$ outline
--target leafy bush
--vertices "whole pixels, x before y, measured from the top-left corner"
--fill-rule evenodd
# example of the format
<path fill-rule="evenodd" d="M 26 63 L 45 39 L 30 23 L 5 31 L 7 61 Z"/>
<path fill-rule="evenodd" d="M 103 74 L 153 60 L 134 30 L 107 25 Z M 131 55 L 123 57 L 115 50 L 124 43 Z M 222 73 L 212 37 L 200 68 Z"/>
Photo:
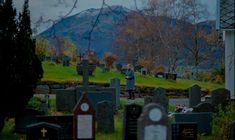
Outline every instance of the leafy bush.
<path fill-rule="evenodd" d="M 215 140 L 227 140 L 231 139 L 231 124 L 232 122 L 235 118 L 235 104 L 233 101 L 226 106 L 225 107 L 219 106 L 218 112 L 214 114 L 213 115 L 213 135 L 215 136 Z"/>
<path fill-rule="evenodd" d="M 37 97 L 33 96 L 35 97 L 32 97 L 28 103 L 27 107 L 36 109 L 39 108 L 40 104 L 41 106 L 41 98 Z"/>

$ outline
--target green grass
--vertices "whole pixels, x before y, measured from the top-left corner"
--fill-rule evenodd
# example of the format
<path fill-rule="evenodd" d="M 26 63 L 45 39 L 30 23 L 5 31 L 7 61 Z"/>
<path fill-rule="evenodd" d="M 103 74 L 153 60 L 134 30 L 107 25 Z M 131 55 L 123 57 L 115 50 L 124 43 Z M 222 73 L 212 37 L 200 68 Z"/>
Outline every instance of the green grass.
<path fill-rule="evenodd" d="M 202 87 L 203 90 L 212 90 L 218 88 L 224 87 L 224 84 L 219 84 L 208 82 L 203 82 L 199 81 L 182 79 L 178 79 L 175 81 L 166 80 L 161 78 L 156 78 L 152 76 L 143 76 L 138 73 L 135 73 L 136 77 L 136 86 L 158 87 L 162 87 L 168 89 L 186 89 L 193 85 L 193 84 L 197 84 Z M 77 66 L 73 65 L 69 67 L 64 67 L 60 64 L 56 64 L 51 62 L 43 62 L 44 75 L 42 81 L 46 81 L 59 82 L 63 83 L 64 82 L 77 82 L 81 83 L 82 81 L 82 76 L 78 75 L 77 75 L 76 71 L 76 67 Z M 119 78 L 121 82 L 122 85 L 125 85 L 125 78 L 123 74 L 114 69 L 108 72 L 103 72 L 102 69 L 101 69 L 97 67 L 96 70 L 93 75 L 89 77 L 90 82 L 97 83 L 109 83 L 112 78 Z"/>

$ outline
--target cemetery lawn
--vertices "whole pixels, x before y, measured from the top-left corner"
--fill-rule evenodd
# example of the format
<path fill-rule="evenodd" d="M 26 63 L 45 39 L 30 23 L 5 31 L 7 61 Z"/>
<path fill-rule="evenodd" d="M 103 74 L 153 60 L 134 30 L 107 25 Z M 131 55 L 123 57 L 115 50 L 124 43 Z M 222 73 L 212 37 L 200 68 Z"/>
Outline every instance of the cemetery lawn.
<path fill-rule="evenodd" d="M 202 90 L 211 90 L 224 87 L 224 84 L 219 84 L 215 83 L 198 81 L 194 80 L 180 79 L 178 78 L 176 81 L 166 80 L 162 78 L 156 78 L 153 76 L 143 76 L 139 74 L 141 73 L 135 73 L 136 81 L 135 79 L 136 85 L 136 86 L 157 87 L 162 87 L 168 89 L 186 89 L 190 87 L 194 84 L 197 84 L 202 87 Z M 43 76 L 42 82 L 46 82 L 65 83 L 81 83 L 82 81 L 82 76 L 77 74 L 75 65 L 72 65 L 68 67 L 65 67 L 60 64 L 56 64 L 52 62 L 45 61 L 43 64 L 44 75 Z M 108 72 L 104 72 L 101 68 L 97 67 L 93 75 L 89 77 L 89 79 L 91 83 L 104 84 L 108 84 L 112 78 L 119 78 L 121 81 L 121 85 L 125 85 L 125 76 L 115 69 L 113 69 Z"/>

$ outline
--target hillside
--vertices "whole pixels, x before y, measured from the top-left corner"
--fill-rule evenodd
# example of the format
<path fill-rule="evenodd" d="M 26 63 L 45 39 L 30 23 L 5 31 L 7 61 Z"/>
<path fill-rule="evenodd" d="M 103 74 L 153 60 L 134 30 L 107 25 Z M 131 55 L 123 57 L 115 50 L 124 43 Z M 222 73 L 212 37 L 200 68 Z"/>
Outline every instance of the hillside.
<path fill-rule="evenodd" d="M 60 36 L 71 39 L 81 51 L 81 52 L 85 52 L 88 48 L 89 44 L 89 35 L 91 32 L 90 49 L 95 51 L 99 58 L 103 58 L 104 53 L 108 51 L 112 51 L 112 46 L 115 39 L 117 33 L 120 27 L 119 24 L 125 18 L 129 11 L 129 10 L 124 7 L 120 6 L 112 6 L 109 8 L 105 8 L 102 10 L 98 21 L 96 20 L 98 15 L 99 15 L 100 9 L 95 9 L 93 8 L 63 19 L 63 20 L 59 22 L 39 35 L 49 39 L 52 43 L 55 36 L 60 38 Z M 209 32 L 215 27 L 215 21 L 202 21 L 204 22 L 198 23 L 199 29 Z M 221 53 L 222 51 L 218 48 L 208 48 L 204 50 L 213 53 L 211 61 L 216 59 L 221 58 Z M 202 68 L 212 68 L 215 61 L 211 62 L 207 61 L 200 66 Z M 182 54 L 181 58 L 182 66 L 185 64 L 183 60 L 185 56 L 191 54 L 187 51 Z M 168 20 L 176 20 L 174 19 L 164 18 L 166 21 L 163 23 L 167 24 L 172 23 Z M 96 25 L 92 33 L 92 25 L 96 23 L 97 22 L 97 27 Z M 188 23 L 187 26 L 191 26 L 193 24 Z M 193 60 L 189 61 L 191 64 Z M 166 25 L 167 28 L 170 25 Z"/>
<path fill-rule="evenodd" d="M 74 15 L 66 18 L 56 24 L 55 25 L 55 26 L 50 28 L 42 33 L 40 35 L 49 39 L 50 40 L 52 40 L 54 36 L 61 36 L 69 38 L 83 51 L 87 49 L 88 47 L 88 40 L 89 34 L 92 29 L 92 26 L 96 20 L 98 13 L 99 15 L 100 9 L 93 9 L 93 8 Z M 111 6 L 113 7 L 103 9 L 99 18 L 97 26 L 94 29 L 91 35 L 91 49 L 95 50 L 97 54 L 99 57 L 103 57 L 104 52 L 111 51 L 112 42 L 114 41 L 115 35 L 118 30 L 117 25 L 122 19 L 122 18 L 128 14 L 128 9 L 125 8 L 121 6 Z"/>

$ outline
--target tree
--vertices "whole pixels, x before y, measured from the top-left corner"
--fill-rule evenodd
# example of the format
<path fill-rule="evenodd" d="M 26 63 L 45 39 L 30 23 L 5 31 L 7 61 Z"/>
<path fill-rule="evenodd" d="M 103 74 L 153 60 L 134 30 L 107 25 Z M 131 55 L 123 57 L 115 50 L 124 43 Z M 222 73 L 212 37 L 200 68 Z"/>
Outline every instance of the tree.
<path fill-rule="evenodd" d="M 41 38 L 37 38 L 36 41 L 36 54 L 40 60 L 41 61 L 45 60 L 46 56 L 49 56 L 49 51 L 48 53 L 50 46 L 49 41 L 46 39 L 39 37 Z"/>
<path fill-rule="evenodd" d="M 117 60 L 117 56 L 113 54 L 110 52 L 106 52 L 104 56 L 104 60 L 106 65 L 109 69 L 113 68 L 113 65 L 116 60 Z"/>
<path fill-rule="evenodd" d="M 60 63 L 63 59 L 63 57 L 67 56 L 70 57 L 75 63 L 77 60 L 78 54 L 79 54 L 78 50 L 76 46 L 70 39 L 62 37 L 56 37 L 55 40 L 55 45 L 56 46 L 52 47 L 50 51 L 55 54 L 52 54 L 53 57 L 53 55 L 55 56 L 59 59 Z"/>
<path fill-rule="evenodd" d="M 33 95 L 37 83 L 42 77 L 43 72 L 40 60 L 38 58 L 35 53 L 35 41 L 32 37 L 32 31 L 30 25 L 30 14 L 28 8 L 28 0 L 25 0 L 22 13 L 20 13 L 17 21 L 16 16 L 16 11 L 12 5 L 12 0 L 6 0 L 1 4 L 0 9 L 0 16 L 1 20 L 0 27 L 0 42 L 1 46 L 0 50 L 0 62 L 1 68 L 0 72 L 1 76 L 1 83 L 0 87 L 1 91 L 0 98 L 0 124 L 4 124 L 4 118 L 14 116 L 23 110 L 27 104 L 29 100 Z M 3 125 L 1 125 L 0 130 L 2 129 Z M 14 106 L 11 104 L 14 103 Z"/>

